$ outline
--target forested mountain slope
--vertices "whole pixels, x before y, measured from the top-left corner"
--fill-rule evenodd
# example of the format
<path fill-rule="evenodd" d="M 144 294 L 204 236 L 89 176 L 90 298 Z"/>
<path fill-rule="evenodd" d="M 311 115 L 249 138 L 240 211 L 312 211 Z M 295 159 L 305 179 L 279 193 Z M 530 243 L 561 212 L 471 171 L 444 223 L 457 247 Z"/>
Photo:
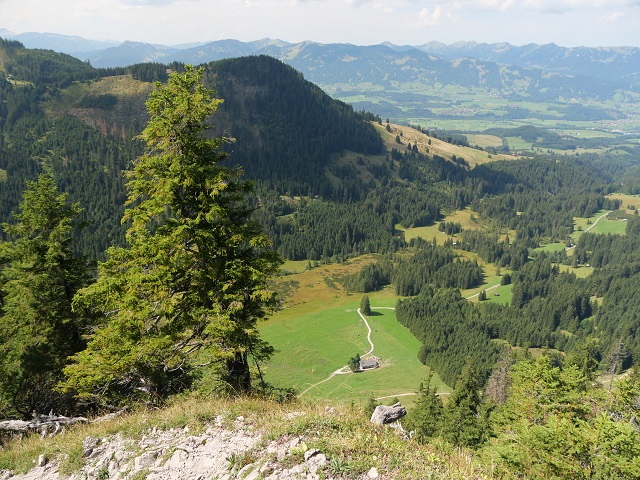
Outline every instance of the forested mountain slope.
<path fill-rule="evenodd" d="M 152 86 L 151 81 L 165 79 L 167 67 L 159 64 L 145 64 L 122 69 L 99 70 L 69 56 L 48 51 L 26 49 L 18 42 L 0 41 L 0 67 L 4 73 L 0 88 L 0 216 L 5 221 L 18 202 L 26 179 L 34 179 L 41 171 L 53 172 L 61 188 L 69 192 L 71 200 L 80 202 L 84 209 L 83 218 L 89 222 L 83 240 L 83 250 L 97 257 L 108 245 L 122 241 L 122 228 L 119 223 L 124 195 L 123 169 L 129 168 L 133 159 L 141 153 L 141 146 L 133 140 L 146 121 L 144 102 Z M 347 105 L 333 100 L 291 68 L 270 57 L 248 57 L 207 65 L 207 79 L 225 101 L 220 114 L 215 120 L 217 132 L 224 131 L 237 140 L 227 147 L 232 152 L 231 163 L 243 165 L 248 177 L 260 181 L 280 193 L 330 196 L 343 194 L 342 181 L 330 181 L 326 173 L 333 156 L 347 149 L 363 155 L 380 152 L 382 144 L 376 131 Z"/>

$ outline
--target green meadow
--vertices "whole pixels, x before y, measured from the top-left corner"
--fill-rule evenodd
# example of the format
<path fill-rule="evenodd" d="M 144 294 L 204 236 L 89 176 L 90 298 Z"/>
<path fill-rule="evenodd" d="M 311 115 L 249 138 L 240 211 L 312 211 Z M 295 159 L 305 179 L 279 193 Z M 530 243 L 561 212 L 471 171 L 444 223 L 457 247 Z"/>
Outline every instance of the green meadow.
<path fill-rule="evenodd" d="M 511 284 L 507 285 L 501 285 L 497 287 L 486 292 L 486 302 L 496 303 L 503 305 L 510 305 L 512 298 L 512 285 Z"/>
<path fill-rule="evenodd" d="M 605 217 L 596 224 L 589 232 L 593 233 L 604 234 L 615 234 L 624 235 L 626 228 L 626 222 L 622 220 L 610 220 Z"/>
<path fill-rule="evenodd" d="M 381 359 L 381 367 L 375 370 L 358 373 L 339 374 L 324 382 L 333 372 L 346 365 L 349 358 L 368 351 L 367 328 L 357 312 L 360 296 L 358 302 L 281 320 L 276 316 L 262 326 L 261 331 L 263 338 L 272 344 L 278 350 L 265 370 L 265 375 L 268 382 L 280 387 L 293 386 L 302 397 L 364 403 L 372 396 L 379 398 L 414 393 L 429 370 L 416 359 L 420 344 L 407 329 L 398 323 L 393 310 L 374 308 L 380 306 L 393 307 L 395 299 L 372 297 L 373 314 L 367 317 L 372 330 L 371 339 L 375 346 L 373 355 Z M 442 393 L 451 391 L 435 374 L 432 382 Z"/>
<path fill-rule="evenodd" d="M 539 252 L 544 252 L 551 253 L 564 250 L 566 249 L 566 245 L 563 243 L 555 242 L 557 243 L 549 243 L 538 248 L 534 249 L 534 251 Z"/>
<path fill-rule="evenodd" d="M 570 235 L 575 241 L 586 231 L 599 234 L 617 234 L 624 235 L 626 228 L 626 222 L 621 220 L 611 219 L 602 216 L 608 212 L 605 210 L 601 210 L 588 219 L 584 218 L 574 218 L 575 231 Z"/>

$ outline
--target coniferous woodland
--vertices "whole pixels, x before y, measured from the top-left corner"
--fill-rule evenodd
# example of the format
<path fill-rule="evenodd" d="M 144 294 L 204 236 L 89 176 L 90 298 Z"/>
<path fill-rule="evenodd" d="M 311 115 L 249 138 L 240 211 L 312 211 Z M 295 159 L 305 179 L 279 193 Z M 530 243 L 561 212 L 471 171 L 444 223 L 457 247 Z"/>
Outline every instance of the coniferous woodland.
<path fill-rule="evenodd" d="M 625 235 L 582 234 L 571 257 L 564 252 L 533 254 L 542 241 L 569 243 L 575 217 L 589 217 L 601 210 L 619 210 L 621 203 L 605 196 L 624 188 L 635 192 L 640 150 L 629 146 L 622 155 L 545 156 L 474 166 L 398 146 L 387 152 L 373 125 L 382 119 L 331 99 L 290 67 L 266 56 L 227 60 L 202 66 L 148 64 L 102 71 L 65 55 L 23 48 L 19 43 L 0 39 L 3 74 L 0 79 L 0 219 L 4 222 L 0 250 L 0 413 L 6 417 L 27 417 L 34 411 L 78 412 L 130 403 L 160 404 L 172 395 L 190 389 L 211 393 L 242 393 L 266 388 L 259 367 L 274 351 L 259 336 L 257 325 L 277 304 L 270 279 L 278 273 L 279 258 L 330 263 L 371 252 L 379 259 L 342 281 L 347 291 L 369 293 L 391 284 L 398 297 L 396 316 L 422 344 L 418 357 L 455 390 L 445 405 L 426 378 L 408 422 L 420 442 L 440 437 L 457 445 L 484 449 L 499 474 L 585 478 L 636 478 L 640 477 L 639 368 L 607 392 L 592 381 L 598 372 L 620 373 L 640 363 L 640 218 L 628 215 Z M 484 230 L 464 230 L 459 223 L 442 222 L 441 231 L 456 235 L 457 243 L 418 238 L 407 242 L 398 229 L 432 225 L 453 210 L 468 207 L 490 227 Z M 510 305 L 465 300 L 459 290 L 482 286 L 486 274 L 478 261 L 465 258 L 465 251 L 502 269 L 502 284 L 512 284 Z M 92 86 L 126 76 L 151 93 L 143 111 L 141 94 L 93 93 Z M 562 270 L 561 264 L 593 268 L 585 279 Z M 463 135 L 441 133 L 442 140 L 465 145 Z M 543 348 L 544 354 L 532 359 L 529 347 Z M 573 438 L 572 450 L 566 451 L 566 438 Z"/>

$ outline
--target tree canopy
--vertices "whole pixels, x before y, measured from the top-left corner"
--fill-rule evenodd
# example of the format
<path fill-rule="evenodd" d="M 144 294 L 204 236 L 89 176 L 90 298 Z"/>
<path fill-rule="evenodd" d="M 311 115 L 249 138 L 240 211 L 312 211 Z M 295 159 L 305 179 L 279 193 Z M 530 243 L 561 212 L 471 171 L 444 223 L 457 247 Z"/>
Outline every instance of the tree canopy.
<path fill-rule="evenodd" d="M 75 301 L 76 306 L 87 306 L 103 312 L 102 323 L 89 340 L 86 350 L 77 354 L 65 371 L 68 377 L 65 388 L 76 390 L 84 398 L 117 400 L 135 395 L 151 402 L 189 386 L 197 369 L 205 365 L 214 370 L 221 384 L 239 393 L 251 389 L 250 357 L 258 362 L 270 356 L 272 349 L 259 338 L 256 324 L 275 304 L 275 295 L 266 284 L 280 262 L 258 224 L 248 219 L 251 212 L 243 200 L 252 187 L 248 182 L 239 180 L 240 169 L 220 165 L 228 157 L 221 147 L 230 140 L 224 136 L 211 138 L 205 134 L 211 127 L 206 122 L 222 102 L 201 84 L 202 70 L 187 66 L 183 72 L 171 73 L 167 85 L 157 84 L 146 105 L 151 119 L 140 137 L 147 143 L 147 152 L 137 159 L 132 170 L 127 173 L 129 194 L 123 222 L 128 222 L 127 248 L 113 247 L 107 251 L 108 259 L 100 264 L 97 282 L 79 293 Z"/>
<path fill-rule="evenodd" d="M 85 258 L 75 256 L 72 252 L 72 232 L 81 210 L 77 204 L 67 204 L 66 195 L 58 193 L 54 180 L 49 175 L 41 175 L 36 182 L 28 182 L 18 209 L 13 215 L 14 222 L 2 225 L 11 239 L 0 246 L 0 256 L 2 263 L 0 286 L 0 412 L 4 415 L 16 415 L 29 418 L 32 412 L 65 411 L 69 405 L 65 397 L 55 390 L 55 386 L 62 378 L 62 369 L 68 357 L 85 347 L 81 336 L 88 323 L 80 310 L 72 311 L 72 299 L 77 290 L 90 282 L 89 269 Z"/>

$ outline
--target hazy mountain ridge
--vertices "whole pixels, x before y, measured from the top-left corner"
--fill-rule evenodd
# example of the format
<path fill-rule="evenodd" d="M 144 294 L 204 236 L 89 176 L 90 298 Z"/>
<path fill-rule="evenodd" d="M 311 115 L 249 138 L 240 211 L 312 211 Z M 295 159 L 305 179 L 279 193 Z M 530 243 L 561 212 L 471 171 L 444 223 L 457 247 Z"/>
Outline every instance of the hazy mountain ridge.
<path fill-rule="evenodd" d="M 0 37 L 6 38 L 19 41 L 29 48 L 49 49 L 60 52 L 76 55 L 82 52 L 95 51 L 119 45 L 122 42 L 114 41 L 103 41 L 86 39 L 79 36 L 73 36 L 50 33 L 28 32 L 16 34 L 4 28 L 0 28 Z"/>
<path fill-rule="evenodd" d="M 471 57 L 490 62 L 541 69 L 575 75 L 581 75 L 603 79 L 609 79 L 613 76 L 621 80 L 628 78 L 636 86 L 637 79 L 633 81 L 633 76 L 638 74 L 640 70 L 640 48 L 627 46 L 615 47 L 578 47 L 568 48 L 559 46 L 553 43 L 543 45 L 531 44 L 520 46 L 515 46 L 505 42 L 492 44 L 472 42 L 459 42 L 447 45 L 439 42 L 430 42 L 417 47 L 422 50 L 446 58 L 453 59 L 461 57 Z"/>
<path fill-rule="evenodd" d="M 88 61 L 95 67 L 114 67 L 146 62 L 170 63 L 174 61 L 197 64 L 228 58 L 265 54 L 281 60 L 302 72 L 307 79 L 322 86 L 330 84 L 373 82 L 382 86 L 391 86 L 393 82 L 451 83 L 468 87 L 480 87 L 500 90 L 503 94 L 536 95 L 543 93 L 544 98 L 555 98 L 563 96 L 598 97 L 609 94 L 618 89 L 640 91 L 640 50 L 636 47 L 584 47 L 566 48 L 554 44 L 514 46 L 508 43 L 495 43 L 459 42 L 448 45 L 438 42 L 430 42 L 419 46 L 395 45 L 388 42 L 371 46 L 358 46 L 350 44 L 323 44 L 309 41 L 294 43 L 271 39 L 243 42 L 231 39 L 215 41 L 186 48 L 174 47 L 137 42 L 124 42 L 116 46 L 78 50 L 79 37 L 69 37 L 69 46 L 60 41 L 64 36 L 48 34 L 7 35 L 22 42 L 29 48 L 43 48 L 43 44 Z"/>
<path fill-rule="evenodd" d="M 623 80 L 613 73 L 608 74 L 606 80 L 590 76 L 588 71 L 579 72 L 568 66 L 563 71 L 537 68 L 533 66 L 514 66 L 476 58 L 471 55 L 448 59 L 426 52 L 422 49 L 405 47 L 398 49 L 385 45 L 359 46 L 348 44 L 322 44 L 308 41 L 295 44 L 268 41 L 247 43 L 231 40 L 223 40 L 157 57 L 157 61 L 168 62 L 175 61 L 196 64 L 227 58 L 265 54 L 281 60 L 302 72 L 307 79 L 322 86 L 341 84 L 373 83 L 388 88 L 404 83 L 453 84 L 469 87 L 480 87 L 498 90 L 506 94 L 538 95 L 544 92 L 545 98 L 556 98 L 560 96 L 596 97 L 610 94 L 617 89 L 640 89 L 640 84 L 630 74 L 630 68 L 610 66 L 608 70 L 620 70 L 629 77 Z M 108 51 L 119 51 L 119 58 L 126 58 L 135 52 L 131 45 L 123 45 Z M 89 61 L 96 66 L 107 66 L 104 56 Z M 137 62 L 146 61 L 140 56 L 136 56 Z"/>

